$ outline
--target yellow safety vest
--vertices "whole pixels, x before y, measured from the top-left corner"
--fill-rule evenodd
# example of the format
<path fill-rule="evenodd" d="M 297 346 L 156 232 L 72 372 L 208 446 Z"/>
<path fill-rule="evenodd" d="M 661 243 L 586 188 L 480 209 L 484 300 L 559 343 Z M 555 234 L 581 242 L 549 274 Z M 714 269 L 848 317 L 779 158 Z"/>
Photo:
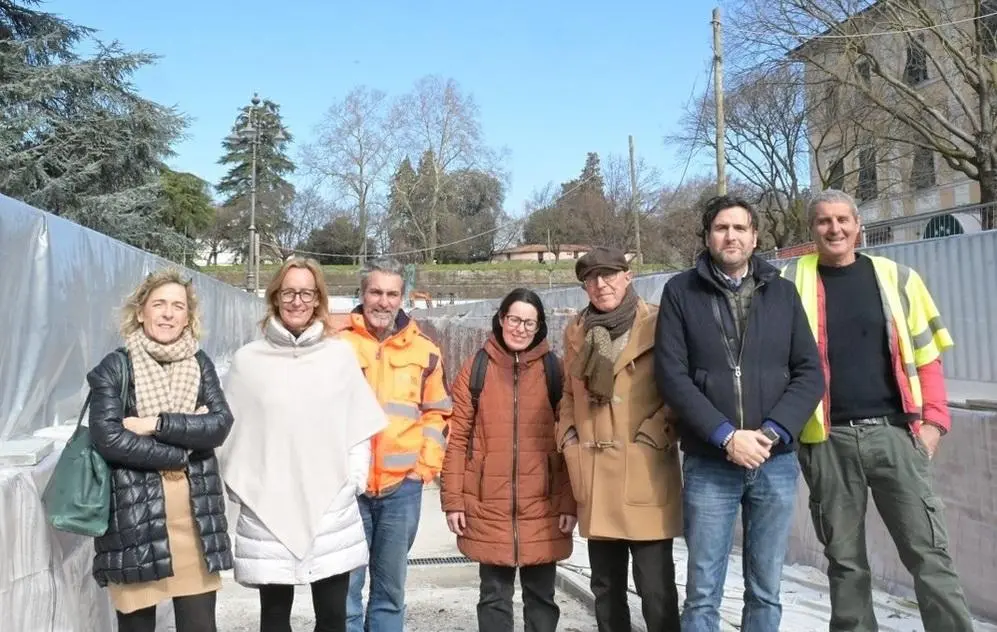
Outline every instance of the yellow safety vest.
<path fill-rule="evenodd" d="M 920 416 L 923 403 L 921 387 L 917 369 L 934 361 L 954 344 L 923 281 L 916 271 L 881 256 L 863 255 L 869 257 L 873 264 L 885 315 L 888 339 L 894 352 L 893 341 L 898 341 L 904 375 L 895 375 L 904 400 L 913 402 L 914 409 L 905 411 Z M 781 272 L 784 277 L 793 281 L 801 297 L 811 330 L 819 344 L 826 378 L 829 372 L 826 355 L 826 340 L 821 340 L 821 334 L 826 332 L 824 325 L 825 315 L 819 311 L 819 294 L 823 293 L 818 271 L 818 255 L 810 254 L 790 262 Z M 826 440 L 829 430 L 829 420 L 826 395 L 803 429 L 800 439 L 801 443 L 818 443 Z"/>

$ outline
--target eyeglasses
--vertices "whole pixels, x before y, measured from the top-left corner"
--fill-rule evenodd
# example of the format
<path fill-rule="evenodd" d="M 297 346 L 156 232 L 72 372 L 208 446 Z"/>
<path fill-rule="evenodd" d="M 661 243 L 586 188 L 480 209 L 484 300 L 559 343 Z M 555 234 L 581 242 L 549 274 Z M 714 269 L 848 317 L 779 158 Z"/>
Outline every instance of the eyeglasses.
<path fill-rule="evenodd" d="M 294 302 L 298 296 L 304 304 L 309 304 L 316 300 L 318 293 L 316 289 L 308 289 L 296 290 L 288 288 L 283 290 L 279 293 L 279 297 L 282 303 L 289 304 Z"/>
<path fill-rule="evenodd" d="M 617 270 L 616 271 L 600 273 L 593 273 L 586 277 L 583 282 L 583 285 L 589 287 L 596 287 L 600 278 L 605 283 L 611 283 L 617 279 L 622 272 L 623 271 Z"/>
<path fill-rule="evenodd" d="M 505 315 L 505 322 L 513 329 L 517 328 L 521 325 L 523 326 L 526 332 L 531 333 L 535 332 L 538 327 L 538 321 L 530 319 L 523 319 L 514 315 Z"/>

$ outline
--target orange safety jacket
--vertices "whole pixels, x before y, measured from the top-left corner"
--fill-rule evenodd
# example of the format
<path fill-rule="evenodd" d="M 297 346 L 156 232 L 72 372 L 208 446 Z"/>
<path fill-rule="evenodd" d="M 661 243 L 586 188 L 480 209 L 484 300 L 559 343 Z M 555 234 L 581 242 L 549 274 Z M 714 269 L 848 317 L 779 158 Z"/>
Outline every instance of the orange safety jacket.
<path fill-rule="evenodd" d="M 359 307 L 351 314 L 349 327 L 340 334 L 353 346 L 364 374 L 388 418 L 388 427 L 372 438 L 370 471 L 367 486 L 368 495 L 379 496 L 392 490 L 408 476 L 413 475 L 425 482 L 431 482 L 441 470 L 445 451 L 445 429 L 452 410 L 452 402 L 445 383 L 441 351 L 403 311 L 398 312 L 395 332 L 382 342 L 369 330 Z"/>

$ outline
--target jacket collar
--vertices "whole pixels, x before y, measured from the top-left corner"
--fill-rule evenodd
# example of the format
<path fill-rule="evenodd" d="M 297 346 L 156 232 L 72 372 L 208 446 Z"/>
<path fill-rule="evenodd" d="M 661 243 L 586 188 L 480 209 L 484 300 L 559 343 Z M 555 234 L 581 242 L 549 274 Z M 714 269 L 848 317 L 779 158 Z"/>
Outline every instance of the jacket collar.
<path fill-rule="evenodd" d="M 276 316 L 271 316 L 267 321 L 264 332 L 265 338 L 276 347 L 287 348 L 298 348 L 311 347 L 322 341 L 325 335 L 324 323 L 320 321 L 315 321 L 298 336 L 294 336 Z"/>
<path fill-rule="evenodd" d="M 372 331 L 368 328 L 362 312 L 362 306 L 358 305 L 350 314 L 351 320 L 350 329 L 354 332 L 381 344 L 398 347 L 408 346 L 414 338 L 420 334 L 420 330 L 417 324 L 401 309 L 397 314 L 395 324 L 395 331 L 382 343 Z"/>
<path fill-rule="evenodd" d="M 494 334 L 489 334 L 487 339 L 483 347 L 487 353 L 489 357 L 496 365 L 504 367 L 512 367 L 514 363 L 514 353 L 507 350 L 499 344 Z M 538 344 L 527 351 L 519 352 L 519 356 L 520 364 L 528 364 L 540 359 L 543 355 L 549 351 L 549 344 L 547 340 L 543 340 Z"/>
<path fill-rule="evenodd" d="M 614 364 L 614 374 L 617 374 L 633 361 L 654 347 L 656 318 L 645 301 L 640 300 L 634 322 L 630 332 L 628 341 Z"/>
<path fill-rule="evenodd" d="M 756 285 L 760 285 L 770 282 L 779 276 L 779 270 L 757 255 L 752 255 L 750 261 L 750 273 L 756 282 Z M 702 280 L 718 290 L 724 289 L 721 283 L 717 278 L 712 269 L 713 265 L 712 261 L 708 252 L 702 252 L 698 258 L 695 268 L 698 275 Z"/>

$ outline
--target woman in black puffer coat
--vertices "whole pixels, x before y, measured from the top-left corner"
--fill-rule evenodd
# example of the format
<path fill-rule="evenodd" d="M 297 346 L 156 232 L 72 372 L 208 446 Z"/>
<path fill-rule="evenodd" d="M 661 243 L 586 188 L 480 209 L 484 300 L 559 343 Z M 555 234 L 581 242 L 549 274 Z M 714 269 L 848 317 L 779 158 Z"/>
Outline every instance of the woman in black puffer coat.
<path fill-rule="evenodd" d="M 199 326 L 196 297 L 190 282 L 169 270 L 150 274 L 131 295 L 124 309 L 122 332 L 127 345 L 109 354 L 86 376 L 91 389 L 90 428 L 94 448 L 109 464 L 112 474 L 111 514 L 107 533 L 96 539 L 93 573 L 99 584 L 108 587 L 117 613 L 119 632 L 155 632 L 157 603 L 173 599 L 177 632 L 215 632 L 215 593 L 221 586 L 219 571 L 232 568 L 232 554 L 227 529 L 223 488 L 214 449 L 222 444 L 234 422 L 211 360 L 198 348 Z M 127 379 L 127 401 L 121 405 L 122 379 Z M 122 359 L 128 368 L 127 376 L 122 376 Z"/>

